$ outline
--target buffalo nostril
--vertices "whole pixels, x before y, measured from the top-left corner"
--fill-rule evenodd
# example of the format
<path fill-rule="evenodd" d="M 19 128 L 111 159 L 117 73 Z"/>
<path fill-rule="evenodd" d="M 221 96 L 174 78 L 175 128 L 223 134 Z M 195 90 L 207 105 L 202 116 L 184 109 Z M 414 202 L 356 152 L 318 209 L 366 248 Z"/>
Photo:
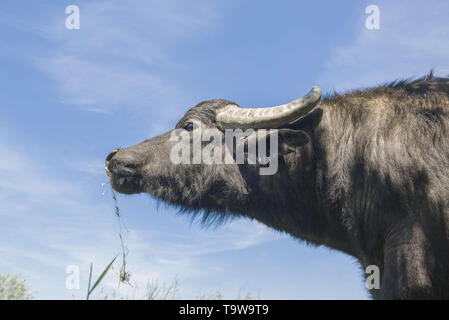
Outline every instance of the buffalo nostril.
<path fill-rule="evenodd" d="M 106 164 L 108 164 L 108 163 L 114 156 L 119 150 L 120 149 L 117 149 L 113 150 L 111 153 L 110 152 L 106 158 Z"/>

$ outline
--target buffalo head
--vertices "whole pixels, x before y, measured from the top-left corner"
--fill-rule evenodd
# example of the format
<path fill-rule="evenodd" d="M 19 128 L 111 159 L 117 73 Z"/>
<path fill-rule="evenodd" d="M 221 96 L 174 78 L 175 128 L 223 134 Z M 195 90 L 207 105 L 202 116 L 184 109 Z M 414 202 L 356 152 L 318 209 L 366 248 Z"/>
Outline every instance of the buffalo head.
<path fill-rule="evenodd" d="M 251 202 L 264 203 L 266 199 L 274 196 L 272 188 L 276 188 L 276 181 L 282 179 L 280 171 L 285 172 L 284 168 L 278 167 L 278 158 L 291 153 L 295 154 L 298 149 L 309 141 L 308 133 L 291 125 L 309 113 L 320 100 L 321 94 L 319 87 L 314 87 L 306 96 L 284 105 L 265 108 L 241 108 L 236 104 L 226 100 L 211 100 L 202 102 L 190 109 L 171 131 L 133 146 L 112 151 L 106 158 L 106 171 L 110 179 L 112 187 L 119 192 L 127 194 L 146 192 L 168 203 L 176 205 L 185 210 L 228 213 L 242 213 Z M 172 159 L 182 144 L 180 140 L 190 153 L 182 160 Z M 269 149 L 264 163 L 260 161 L 261 145 Z M 247 159 L 239 162 L 235 159 L 237 150 L 244 150 L 244 155 Z M 262 169 L 271 166 L 274 161 L 277 167 L 268 174 L 260 174 Z M 229 146 L 226 136 L 229 131 L 232 136 L 232 142 L 236 142 L 236 146 Z M 195 133 L 203 133 L 197 142 L 200 149 L 195 149 Z M 204 159 L 206 151 L 213 155 L 212 161 Z M 206 146 L 214 141 L 216 149 Z M 198 162 L 198 152 L 204 156 Z M 255 149 L 249 146 L 256 140 Z M 243 148 L 239 149 L 239 142 L 243 142 Z M 286 161 L 281 161 L 279 165 L 283 166 Z M 204 132 L 209 132 L 206 139 Z M 256 144 L 263 140 L 263 144 Z M 251 155 L 252 150 L 256 155 Z"/>

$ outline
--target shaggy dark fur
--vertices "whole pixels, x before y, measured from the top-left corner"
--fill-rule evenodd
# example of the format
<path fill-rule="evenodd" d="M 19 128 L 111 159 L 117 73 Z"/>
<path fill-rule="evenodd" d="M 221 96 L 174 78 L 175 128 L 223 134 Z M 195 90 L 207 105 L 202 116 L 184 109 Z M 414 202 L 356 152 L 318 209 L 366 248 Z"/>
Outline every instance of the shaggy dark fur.
<path fill-rule="evenodd" d="M 449 298 L 449 78 L 435 78 L 431 75 L 414 81 L 399 81 L 379 87 L 326 97 L 312 113 L 285 127 L 306 132 L 311 141 L 304 145 L 290 145 L 291 152 L 279 157 L 279 171 L 273 176 L 258 175 L 258 165 L 173 165 L 168 158 L 173 142 L 169 141 L 170 132 L 128 148 L 122 149 L 108 158 L 112 186 L 119 192 L 127 193 L 146 192 L 195 216 L 200 215 L 205 223 L 216 223 L 238 216 L 255 219 L 273 228 L 313 244 L 322 245 L 345 252 L 357 258 L 363 267 L 378 265 L 381 273 L 381 289 L 371 291 L 374 298 Z M 214 110 L 230 102 L 225 100 L 209 100 L 201 103 L 188 111 L 178 124 L 176 128 L 187 128 L 192 119 L 198 119 L 207 127 L 217 127 Z"/>

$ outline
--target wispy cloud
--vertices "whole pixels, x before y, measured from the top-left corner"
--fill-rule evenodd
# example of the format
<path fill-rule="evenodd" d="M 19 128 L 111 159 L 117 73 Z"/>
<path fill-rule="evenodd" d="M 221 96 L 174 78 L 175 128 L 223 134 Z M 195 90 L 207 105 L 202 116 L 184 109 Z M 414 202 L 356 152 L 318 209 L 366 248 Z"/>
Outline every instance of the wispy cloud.
<path fill-rule="evenodd" d="M 125 3 L 121 1 L 112 1 L 90 2 L 80 6 L 81 16 L 81 30 L 67 31 L 60 22 L 60 17 L 42 28 L 42 34 L 53 43 L 51 50 L 36 58 L 35 65 L 53 79 L 60 93 L 60 102 L 78 106 L 86 110 L 105 113 L 109 113 L 119 108 L 137 110 L 147 107 L 152 103 L 166 101 L 166 105 L 161 107 L 171 107 L 172 102 L 181 99 L 185 92 L 179 88 L 179 77 L 187 70 L 171 58 L 178 42 L 207 32 L 214 20 L 213 2 L 203 1 L 187 4 L 182 1 L 143 1 L 133 0 Z"/>
<path fill-rule="evenodd" d="M 259 223 L 239 222 L 230 224 L 212 233 L 204 230 L 191 231 L 181 239 L 178 233 L 151 234 L 151 232 L 134 229 L 125 234 L 127 247 L 130 251 L 127 260 L 128 270 L 131 274 L 132 286 L 123 285 L 117 286 L 118 280 L 117 273 L 111 273 L 105 279 L 104 285 L 110 290 L 115 290 L 126 297 L 135 294 L 143 297 L 148 282 L 156 281 L 170 283 L 176 275 L 181 279 L 195 279 L 196 286 L 183 288 L 184 298 L 192 298 L 200 289 L 208 287 L 208 282 L 213 276 L 223 272 L 224 268 L 212 262 L 211 258 L 214 254 L 237 250 L 242 250 L 281 238 L 282 237 Z M 92 250 L 92 246 L 84 245 L 79 246 L 72 244 L 60 244 L 52 246 L 65 252 L 69 252 L 86 267 L 93 260 L 97 266 L 97 274 L 101 273 L 101 269 L 111 258 L 111 253 L 107 254 L 96 244 L 98 250 Z"/>
<path fill-rule="evenodd" d="M 23 208 L 28 205 L 39 203 L 56 203 L 66 205 L 75 204 L 64 196 L 70 194 L 77 194 L 76 188 L 70 183 L 61 179 L 50 179 L 44 174 L 40 173 L 41 169 L 25 155 L 12 149 L 11 145 L 0 142 L 0 147 L 3 151 L 0 160 L 0 172 L 1 176 L 0 183 L 0 202 L 3 207 L 11 204 L 11 199 L 16 199 L 19 208 Z M 8 210 L 1 210 L 0 214 L 9 214 Z"/>
<path fill-rule="evenodd" d="M 323 73 L 319 78 L 324 87 L 339 91 L 375 85 L 397 79 L 422 76 L 434 68 L 437 73 L 447 75 L 449 71 L 449 29 L 446 18 L 449 14 L 449 4 L 445 1 L 418 2 L 400 1 L 377 1 L 380 9 L 380 30 L 369 30 L 365 28 L 364 20 L 366 16 L 360 14 L 360 19 L 355 27 L 357 31 L 354 40 L 334 48 L 325 64 Z M 447 62 L 442 64 L 442 60 Z"/>
<path fill-rule="evenodd" d="M 105 168 L 104 159 L 102 158 L 95 159 L 91 158 L 83 158 L 79 158 L 66 160 L 68 167 L 69 167 L 78 172 L 84 173 L 93 176 L 104 176 L 105 172 L 104 166 Z"/>

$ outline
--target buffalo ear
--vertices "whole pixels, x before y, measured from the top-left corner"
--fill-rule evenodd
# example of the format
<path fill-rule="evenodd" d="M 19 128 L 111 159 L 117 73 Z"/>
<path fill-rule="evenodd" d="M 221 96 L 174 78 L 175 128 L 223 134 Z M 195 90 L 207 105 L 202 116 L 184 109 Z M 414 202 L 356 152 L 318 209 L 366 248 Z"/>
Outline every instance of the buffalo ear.
<path fill-rule="evenodd" d="M 296 152 L 296 148 L 304 145 L 308 143 L 310 139 L 309 135 L 305 132 L 301 130 L 298 130 L 283 128 L 279 129 L 278 128 L 279 150 L 279 154 L 284 155 L 292 152 Z"/>

